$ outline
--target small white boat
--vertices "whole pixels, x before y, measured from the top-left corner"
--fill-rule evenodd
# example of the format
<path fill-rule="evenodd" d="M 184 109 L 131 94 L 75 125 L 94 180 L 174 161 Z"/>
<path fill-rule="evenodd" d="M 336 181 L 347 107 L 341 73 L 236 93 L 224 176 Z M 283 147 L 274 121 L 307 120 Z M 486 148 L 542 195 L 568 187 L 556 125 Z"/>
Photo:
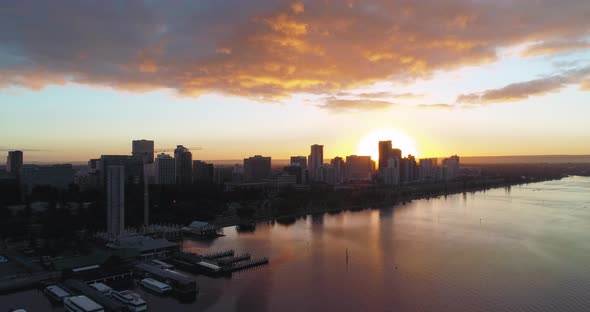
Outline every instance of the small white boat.
<path fill-rule="evenodd" d="M 141 284 L 146 288 L 160 294 L 165 294 L 171 291 L 172 289 L 170 285 L 163 283 L 151 278 L 147 278 L 142 280 L 141 279 Z"/>
<path fill-rule="evenodd" d="M 129 290 L 125 290 L 119 292 L 115 291 L 111 293 L 111 297 L 122 303 L 126 305 L 129 310 L 133 312 L 140 312 L 147 311 L 147 306 L 146 301 L 142 299 L 140 295 L 136 293 Z"/>
<path fill-rule="evenodd" d="M 64 298 L 71 296 L 71 294 L 67 291 L 60 287 L 56 285 L 49 285 L 51 286 L 47 286 L 44 290 L 44 292 L 52 301 L 57 302 L 62 302 Z"/>
<path fill-rule="evenodd" d="M 66 311 L 73 312 L 104 312 L 104 308 L 100 305 L 85 296 L 75 296 L 71 297 L 64 298 L 64 306 Z"/>

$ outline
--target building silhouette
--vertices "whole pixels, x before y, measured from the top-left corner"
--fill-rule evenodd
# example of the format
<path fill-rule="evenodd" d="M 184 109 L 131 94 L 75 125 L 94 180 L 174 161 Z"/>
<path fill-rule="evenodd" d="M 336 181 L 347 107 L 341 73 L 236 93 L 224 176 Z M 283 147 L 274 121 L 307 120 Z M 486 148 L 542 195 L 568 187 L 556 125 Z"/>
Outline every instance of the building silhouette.
<path fill-rule="evenodd" d="M 130 184 L 136 185 L 143 184 L 144 180 L 144 168 L 143 157 L 139 156 L 119 155 L 102 155 L 98 162 L 99 168 L 99 176 L 100 184 L 104 187 L 106 187 L 106 171 L 109 166 L 124 166 L 125 170 L 125 183 Z"/>
<path fill-rule="evenodd" d="M 363 156 L 351 155 L 346 157 L 346 177 L 347 181 L 363 180 L 364 181 L 371 180 L 375 167 L 374 161 L 372 161 L 370 156 Z"/>
<path fill-rule="evenodd" d="M 143 158 L 145 164 L 150 164 L 154 162 L 154 141 L 150 140 L 146 140 L 142 139 L 143 140 L 136 140 L 132 141 L 132 156 L 139 156 Z"/>
<path fill-rule="evenodd" d="M 37 186 L 50 186 L 60 190 L 66 190 L 74 181 L 74 177 L 76 172 L 71 164 L 62 164 L 60 165 L 46 165 L 42 166 L 38 165 L 25 165 L 19 170 L 21 171 L 20 178 L 21 186 L 25 194 L 29 194 Z"/>
<path fill-rule="evenodd" d="M 244 159 L 244 180 L 248 182 L 254 181 L 258 181 L 269 177 L 271 172 L 271 157 L 264 157 L 260 155 L 256 155 L 256 156 Z"/>
<path fill-rule="evenodd" d="M 213 174 L 214 168 L 213 164 L 210 164 L 200 160 L 194 160 L 193 163 L 193 180 L 196 184 L 197 182 L 202 183 L 212 183 L 213 181 Z"/>
<path fill-rule="evenodd" d="M 186 148 L 182 145 L 177 145 L 177 147 L 174 151 L 174 155 L 176 170 L 176 183 L 181 185 L 185 185 L 192 184 L 192 153 Z"/>
<path fill-rule="evenodd" d="M 451 157 L 443 159 L 442 164 L 443 175 L 443 179 L 447 181 L 452 180 L 459 176 L 460 168 L 460 161 L 459 156 L 455 155 L 451 156 Z"/>
<path fill-rule="evenodd" d="M 340 184 L 344 182 L 345 180 L 345 163 L 343 158 L 341 157 L 335 157 L 330 161 L 330 165 L 334 168 L 335 182 L 335 184 Z"/>
<path fill-rule="evenodd" d="M 176 184 L 176 170 L 175 159 L 169 155 L 164 153 L 161 153 L 156 157 L 154 165 L 155 173 L 155 183 L 162 185 L 171 185 Z"/>
<path fill-rule="evenodd" d="M 321 181 L 320 176 L 321 174 L 320 169 L 323 164 L 323 145 L 315 144 L 311 146 L 311 152 L 308 159 L 308 165 L 309 177 L 310 181 Z"/>
<path fill-rule="evenodd" d="M 106 179 L 107 181 L 107 231 L 112 238 L 116 238 L 120 236 L 124 230 L 125 218 L 125 182 L 126 178 L 125 171 L 125 167 L 121 165 L 113 165 L 107 167 Z"/>
<path fill-rule="evenodd" d="M 396 186 L 400 184 L 400 159 L 396 157 L 389 159 L 386 167 L 382 169 L 380 167 L 380 170 L 383 174 L 383 183 L 387 185 L 389 185 Z"/>
<path fill-rule="evenodd" d="M 290 159 L 290 166 L 297 166 L 305 170 L 307 169 L 307 157 L 305 156 L 291 156 Z"/>
<path fill-rule="evenodd" d="M 389 159 L 391 159 L 394 157 L 393 152 L 392 143 L 391 139 L 386 141 L 379 141 L 378 143 L 379 157 L 378 162 L 378 166 L 379 170 L 386 168 L 388 164 Z"/>
<path fill-rule="evenodd" d="M 18 151 L 9 151 L 8 153 L 6 165 L 6 171 L 13 174 L 18 175 L 23 165 L 23 153 L 24 152 L 16 150 Z"/>

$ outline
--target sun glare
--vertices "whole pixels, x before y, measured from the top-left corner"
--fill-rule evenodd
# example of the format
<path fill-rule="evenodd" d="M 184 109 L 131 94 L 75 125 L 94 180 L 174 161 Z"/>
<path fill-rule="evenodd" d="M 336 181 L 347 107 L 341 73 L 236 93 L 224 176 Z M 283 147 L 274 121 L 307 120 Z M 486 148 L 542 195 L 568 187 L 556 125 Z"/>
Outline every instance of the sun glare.
<path fill-rule="evenodd" d="M 379 153 L 378 148 L 378 142 L 381 141 L 391 140 L 394 148 L 398 148 L 402 150 L 402 157 L 411 154 L 418 157 L 414 141 L 406 135 L 392 128 L 387 128 L 383 129 L 376 129 L 371 132 L 362 138 L 359 143 L 357 149 L 357 155 L 369 156 L 377 162 Z"/>

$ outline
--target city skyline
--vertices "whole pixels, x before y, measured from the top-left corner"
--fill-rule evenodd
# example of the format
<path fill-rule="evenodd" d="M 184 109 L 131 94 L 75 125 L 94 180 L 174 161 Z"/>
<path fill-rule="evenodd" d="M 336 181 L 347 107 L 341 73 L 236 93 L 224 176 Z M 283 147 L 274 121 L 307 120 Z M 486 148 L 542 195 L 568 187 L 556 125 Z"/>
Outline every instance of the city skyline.
<path fill-rule="evenodd" d="M 0 118 L 0 150 L 29 150 L 29 161 L 75 162 L 105 154 L 127 154 L 129 140 L 146 136 L 156 141 L 159 147 L 203 146 L 194 156 L 204 160 L 239 159 L 249 155 L 266 154 L 283 159 L 315 142 L 327 145 L 326 156 L 357 154 L 362 140 L 378 129 L 391 129 L 411 139 L 419 157 L 439 157 L 456 153 L 466 156 L 535 155 L 590 155 L 587 100 L 590 83 L 587 2 L 572 0 L 560 6 L 542 0 L 500 3 L 457 0 L 446 3 L 389 2 L 380 0 L 339 2 L 294 1 L 258 1 L 245 4 L 239 1 L 187 3 L 173 7 L 147 1 L 112 5 L 106 2 L 51 5 L 40 3 L 34 5 L 6 4 L 0 12 L 0 102 L 4 111 Z"/>

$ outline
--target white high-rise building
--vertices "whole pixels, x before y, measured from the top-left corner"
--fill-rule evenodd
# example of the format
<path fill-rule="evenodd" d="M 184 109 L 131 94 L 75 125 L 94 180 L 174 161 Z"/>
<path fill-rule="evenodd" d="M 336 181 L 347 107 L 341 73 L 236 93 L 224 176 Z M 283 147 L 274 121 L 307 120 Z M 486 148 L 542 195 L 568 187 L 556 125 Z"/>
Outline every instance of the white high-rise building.
<path fill-rule="evenodd" d="M 124 166 L 109 166 L 107 169 L 107 230 L 111 237 L 116 238 L 120 236 L 124 230 L 125 200 L 125 170 Z"/>
<path fill-rule="evenodd" d="M 311 146 L 311 152 L 308 159 L 309 165 L 308 164 L 309 176 L 310 181 L 320 181 L 321 177 L 321 167 L 324 163 L 323 162 L 323 145 L 315 144 Z"/>
<path fill-rule="evenodd" d="M 155 162 L 154 171 L 155 179 L 155 183 L 158 184 L 169 185 L 176 184 L 176 172 L 175 159 L 167 154 L 162 153 L 157 156 Z"/>

